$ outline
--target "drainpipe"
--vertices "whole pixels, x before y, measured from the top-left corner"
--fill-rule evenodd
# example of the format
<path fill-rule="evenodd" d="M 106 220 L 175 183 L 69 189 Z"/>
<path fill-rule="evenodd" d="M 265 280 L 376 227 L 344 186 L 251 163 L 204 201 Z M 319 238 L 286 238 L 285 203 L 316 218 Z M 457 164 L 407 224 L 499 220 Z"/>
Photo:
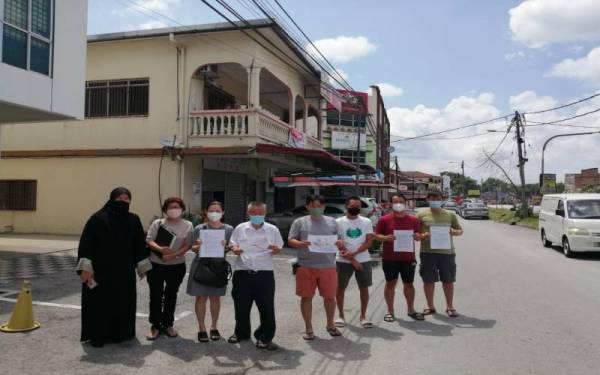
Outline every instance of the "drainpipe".
<path fill-rule="evenodd" d="M 169 41 L 175 45 L 176 51 L 176 73 L 177 101 L 177 117 L 176 121 L 177 127 L 177 138 L 186 146 L 188 139 L 187 135 L 188 115 L 188 111 L 181 113 L 182 105 L 180 98 L 184 98 L 184 103 L 189 102 L 189 98 L 186 100 L 184 95 L 181 93 L 185 93 L 186 71 L 186 46 L 175 39 L 174 33 L 169 33 Z M 184 175 L 183 160 L 177 160 L 177 182 L 178 180 L 177 188 L 178 196 L 183 197 L 184 193 Z M 183 85 L 182 82 L 182 76 L 183 78 Z M 183 108 L 186 108 L 184 104 Z"/>

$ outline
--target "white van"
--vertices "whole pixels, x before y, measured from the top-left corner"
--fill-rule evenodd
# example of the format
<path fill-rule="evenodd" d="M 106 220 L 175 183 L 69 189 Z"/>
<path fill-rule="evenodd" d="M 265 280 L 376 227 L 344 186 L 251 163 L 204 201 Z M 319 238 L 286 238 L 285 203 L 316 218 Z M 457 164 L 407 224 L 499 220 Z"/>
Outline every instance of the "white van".
<path fill-rule="evenodd" d="M 561 244 L 564 253 L 566 257 L 573 257 L 575 252 L 600 251 L 600 194 L 550 194 L 543 196 L 539 216 L 539 227 L 542 243 L 545 247 L 549 247 L 553 244 Z"/>

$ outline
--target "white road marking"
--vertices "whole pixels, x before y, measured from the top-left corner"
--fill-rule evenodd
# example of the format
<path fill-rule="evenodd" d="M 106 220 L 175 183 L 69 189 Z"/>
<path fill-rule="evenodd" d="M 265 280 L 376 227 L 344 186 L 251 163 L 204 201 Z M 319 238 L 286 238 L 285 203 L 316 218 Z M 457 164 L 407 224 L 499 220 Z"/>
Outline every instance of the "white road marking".
<path fill-rule="evenodd" d="M 32 302 L 33 305 L 50 307 L 54 307 L 70 309 L 81 310 L 81 306 L 77 305 L 67 304 L 62 304 L 49 302 L 33 301 Z M 2 297 L 0 297 L 0 301 L 15 303 L 17 302 L 17 299 Z M 136 316 L 140 318 L 146 318 L 150 316 L 144 313 L 136 313 Z M 188 312 L 188 315 L 192 313 Z M 180 314 L 181 315 L 184 313 Z"/>

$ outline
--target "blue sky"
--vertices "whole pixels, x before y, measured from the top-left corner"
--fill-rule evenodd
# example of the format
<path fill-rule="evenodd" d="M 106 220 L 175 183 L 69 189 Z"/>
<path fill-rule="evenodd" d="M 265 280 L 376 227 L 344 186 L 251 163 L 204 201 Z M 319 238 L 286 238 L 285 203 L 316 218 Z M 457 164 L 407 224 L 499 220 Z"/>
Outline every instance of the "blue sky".
<path fill-rule="evenodd" d="M 594 48 L 600 45 L 600 0 L 484 0 L 355 1 L 279 0 L 307 33 L 343 73 L 354 88 L 363 90 L 372 84 L 383 84 L 386 104 L 392 123 L 392 132 L 399 136 L 411 136 L 458 126 L 518 110 L 541 109 L 595 93 L 600 85 L 600 49 L 594 54 Z M 167 15 L 184 24 L 215 22 L 222 20 L 199 0 L 89 0 L 89 34 L 160 26 L 160 22 L 133 10 L 132 1 Z M 471 166 L 480 165 L 483 150 L 493 149 L 501 138 L 501 133 L 464 140 L 399 142 L 396 147 L 404 169 L 422 169 L 433 173 L 449 168 L 448 161 L 464 160 Z M 547 136 L 574 129 L 554 127 L 532 131 L 528 146 L 532 156 L 528 169 L 529 181 L 536 181 L 539 170 L 540 145 Z M 560 155 L 549 155 L 547 162 L 559 174 L 597 165 L 599 159 L 588 154 L 567 163 Z M 498 153 L 499 161 L 515 175 L 512 154 L 514 141 L 508 139 Z M 597 140 L 572 139 L 561 143 L 561 152 L 600 146 Z M 555 120 L 593 107 L 593 101 L 581 106 L 535 118 L 539 121 Z M 466 171 L 476 177 L 499 176 L 499 172 L 489 165 Z M 251 1 L 227 1 L 251 19 L 251 15 L 243 6 Z M 600 117 L 587 116 L 578 123 L 600 126 Z M 473 135 L 482 129 L 474 129 L 447 135 L 456 137 Z M 495 128 L 506 126 L 504 122 L 490 125 Z"/>

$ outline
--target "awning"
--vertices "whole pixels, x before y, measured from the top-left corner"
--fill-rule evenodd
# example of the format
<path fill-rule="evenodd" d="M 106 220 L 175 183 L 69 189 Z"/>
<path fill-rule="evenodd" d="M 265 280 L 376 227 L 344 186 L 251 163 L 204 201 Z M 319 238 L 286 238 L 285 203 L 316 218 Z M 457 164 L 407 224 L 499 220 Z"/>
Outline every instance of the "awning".
<path fill-rule="evenodd" d="M 354 181 L 347 180 L 343 181 L 333 180 L 329 181 L 325 180 L 308 177 L 288 177 L 283 176 L 279 177 L 273 177 L 273 182 L 276 187 L 319 187 L 342 186 L 354 186 L 356 185 Z M 393 185 L 386 183 L 382 183 L 370 180 L 359 180 L 358 186 L 363 187 L 373 187 L 385 189 L 389 189 Z"/>
<path fill-rule="evenodd" d="M 353 165 L 324 150 L 288 147 L 266 144 L 257 144 L 254 150 L 258 153 L 282 155 L 293 155 L 308 159 L 314 162 L 316 167 L 323 171 L 337 171 L 335 172 L 350 171 L 355 172 L 357 168 Z"/>

